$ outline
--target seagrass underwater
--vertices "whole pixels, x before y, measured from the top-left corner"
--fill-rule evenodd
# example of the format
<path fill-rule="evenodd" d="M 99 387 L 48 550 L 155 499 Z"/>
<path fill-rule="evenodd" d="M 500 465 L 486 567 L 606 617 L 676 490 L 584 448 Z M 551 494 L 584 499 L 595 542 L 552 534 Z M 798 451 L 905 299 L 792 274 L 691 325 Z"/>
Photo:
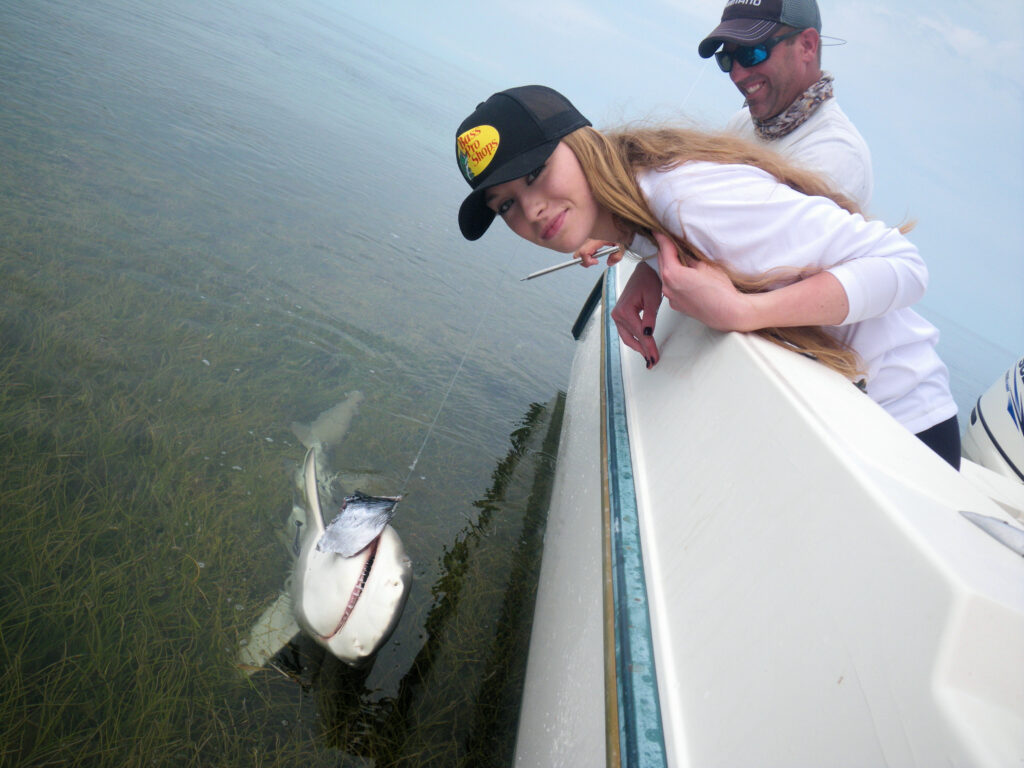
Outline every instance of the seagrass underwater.
<path fill-rule="evenodd" d="M 167 5 L 111 0 L 95 3 L 57 1 L 4 6 L 0 133 L 0 446 L 7 458 L 0 482 L 3 515 L 0 742 L 14 764 L 163 765 L 508 765 L 543 528 L 543 507 L 573 350 L 569 329 L 598 272 L 572 268 L 523 284 L 519 278 L 552 262 L 549 255 L 492 232 L 486 255 L 462 240 L 454 218 L 465 187 L 451 166 L 453 128 L 489 84 L 319 0 L 237 6 L 193 0 Z M 238 654 L 256 621 L 273 607 L 295 565 L 295 482 L 308 450 L 297 430 L 362 392 L 338 439 L 320 454 L 346 493 L 404 497 L 391 522 L 412 565 L 408 595 L 393 632 L 369 665 L 351 669 L 311 641 L 288 644 L 278 663 L 239 675 Z M 938 318 L 961 413 L 1015 355 Z"/>
<path fill-rule="evenodd" d="M 0 485 L 4 523 L 3 705 L 0 741 L 15 764 L 182 765 L 324 765 L 409 762 L 429 753 L 445 765 L 481 765 L 510 754 L 543 519 L 532 494 L 550 478 L 559 391 L 569 375 L 575 302 L 561 299 L 566 282 L 520 290 L 520 262 L 511 242 L 484 261 L 465 247 L 447 218 L 460 191 L 449 180 L 450 106 L 471 98 L 444 64 L 401 52 L 388 37 L 344 16 L 324 17 L 317 3 L 238 8 L 194 1 L 168 8 L 126 2 L 58 3 L 3 8 L 0 15 L 13 40 L 0 51 L 6 106 L 0 125 L 0 286 L 0 443 L 8 458 Z M 238 655 L 256 621 L 273 607 L 294 567 L 293 480 L 308 450 L 292 427 L 308 423 L 361 391 L 343 440 L 323 454 L 347 495 L 403 496 L 393 527 L 412 565 L 407 597 L 389 639 L 366 666 L 351 669 L 315 644 L 290 644 L 278 665 L 240 675 Z"/>

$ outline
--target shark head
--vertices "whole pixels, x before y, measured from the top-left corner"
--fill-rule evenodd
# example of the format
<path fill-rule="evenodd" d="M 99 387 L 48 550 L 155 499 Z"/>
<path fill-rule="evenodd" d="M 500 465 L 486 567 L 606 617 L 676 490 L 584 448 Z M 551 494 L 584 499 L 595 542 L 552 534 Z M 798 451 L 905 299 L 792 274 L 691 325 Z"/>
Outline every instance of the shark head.
<path fill-rule="evenodd" d="M 390 525 L 385 525 L 377 536 L 352 556 L 346 557 L 335 551 L 317 546 L 327 530 L 324 519 L 317 485 L 316 450 L 312 447 L 307 453 L 303 469 L 305 506 L 308 513 L 291 585 L 292 604 L 298 625 L 318 643 L 339 659 L 355 667 L 366 663 L 386 641 L 397 625 L 407 597 L 412 578 L 412 566 L 398 535 Z"/>

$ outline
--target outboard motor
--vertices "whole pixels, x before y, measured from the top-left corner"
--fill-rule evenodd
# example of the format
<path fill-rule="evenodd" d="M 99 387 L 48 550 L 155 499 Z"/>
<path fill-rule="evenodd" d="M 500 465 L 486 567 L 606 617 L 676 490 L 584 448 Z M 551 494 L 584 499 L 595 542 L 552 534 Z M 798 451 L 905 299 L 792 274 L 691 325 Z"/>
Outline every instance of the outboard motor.
<path fill-rule="evenodd" d="M 970 423 L 964 434 L 962 445 L 963 456 L 1002 475 L 1024 482 L 1024 357 L 1022 357 L 979 398 L 970 415 Z"/>

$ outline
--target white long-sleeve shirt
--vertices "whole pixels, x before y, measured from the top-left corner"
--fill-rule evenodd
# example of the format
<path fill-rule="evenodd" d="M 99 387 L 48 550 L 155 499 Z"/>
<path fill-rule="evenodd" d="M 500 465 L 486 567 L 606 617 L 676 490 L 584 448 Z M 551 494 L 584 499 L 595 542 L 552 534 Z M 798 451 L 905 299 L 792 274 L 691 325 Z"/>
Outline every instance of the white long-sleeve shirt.
<path fill-rule="evenodd" d="M 852 199 L 865 211 L 869 210 L 873 189 L 873 173 L 869 148 L 856 128 L 839 106 L 833 97 L 822 103 L 806 121 L 787 135 L 777 139 L 767 140 L 758 137 L 748 109 L 743 108 L 732 116 L 726 126 L 726 130 L 780 153 L 792 161 L 810 170 L 824 174 L 838 190 Z"/>
<path fill-rule="evenodd" d="M 848 317 L 831 331 L 855 350 L 866 367 L 867 393 L 908 429 L 916 434 L 953 416 L 957 409 L 949 390 L 947 369 L 935 351 L 939 332 L 910 308 L 927 289 L 927 270 L 915 246 L 896 229 L 845 211 L 827 198 L 803 195 L 752 166 L 692 161 L 668 171 L 646 171 L 637 176 L 640 187 L 659 221 L 711 259 L 753 278 L 779 269 L 779 287 L 795 281 L 798 270 L 828 271 L 840 281 L 849 301 Z M 630 249 L 642 256 L 654 255 L 656 247 L 638 235 Z"/>

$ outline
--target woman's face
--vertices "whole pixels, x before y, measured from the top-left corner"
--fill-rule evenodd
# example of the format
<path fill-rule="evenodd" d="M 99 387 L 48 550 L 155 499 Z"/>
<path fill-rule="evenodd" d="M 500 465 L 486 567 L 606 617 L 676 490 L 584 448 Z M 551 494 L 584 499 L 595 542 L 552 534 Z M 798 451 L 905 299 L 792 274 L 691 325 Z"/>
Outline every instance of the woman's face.
<path fill-rule="evenodd" d="M 590 238 L 615 239 L 611 216 L 596 203 L 576 155 L 564 142 L 560 142 L 544 165 L 525 176 L 490 188 L 486 194 L 486 202 L 517 235 L 529 241 L 553 250 L 566 253 L 573 253 Z"/>

